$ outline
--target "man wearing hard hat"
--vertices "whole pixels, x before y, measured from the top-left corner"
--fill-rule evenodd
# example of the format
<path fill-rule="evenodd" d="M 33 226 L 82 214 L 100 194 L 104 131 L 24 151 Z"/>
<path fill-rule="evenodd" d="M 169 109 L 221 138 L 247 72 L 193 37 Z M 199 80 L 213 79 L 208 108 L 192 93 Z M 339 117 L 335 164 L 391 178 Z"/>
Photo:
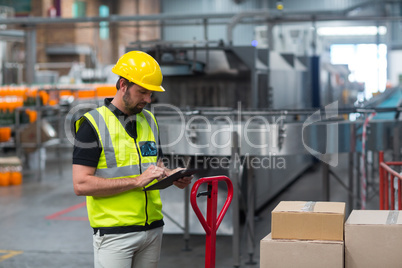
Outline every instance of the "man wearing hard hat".
<path fill-rule="evenodd" d="M 153 90 L 163 92 L 161 70 L 156 60 L 146 53 L 138 51 L 131 51 L 121 57 L 111 71 L 120 76 L 116 84 L 117 92 L 113 99 L 105 99 L 105 105 L 87 113 L 75 122 L 76 134 L 73 157 L 73 181 L 75 194 L 82 196 L 87 196 L 87 207 L 90 224 L 94 231 L 93 242 L 95 267 L 156 267 L 159 259 L 161 246 L 163 225 L 162 204 L 158 190 L 150 191 L 143 191 L 144 187 L 155 183 L 163 178 L 172 174 L 181 169 L 170 170 L 166 168 L 161 160 L 158 125 L 153 114 L 143 108 L 150 102 Z M 191 183 L 191 177 L 186 177 L 174 182 L 176 186 L 183 189 Z"/>

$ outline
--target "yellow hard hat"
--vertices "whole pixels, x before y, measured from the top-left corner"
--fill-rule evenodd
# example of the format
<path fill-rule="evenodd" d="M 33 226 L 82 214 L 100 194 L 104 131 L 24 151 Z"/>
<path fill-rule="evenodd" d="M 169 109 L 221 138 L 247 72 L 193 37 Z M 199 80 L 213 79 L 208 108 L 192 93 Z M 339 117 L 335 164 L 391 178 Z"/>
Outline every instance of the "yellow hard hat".
<path fill-rule="evenodd" d="M 137 51 L 131 51 L 120 57 L 120 58 L 112 69 L 112 72 L 120 76 L 125 78 L 129 81 L 134 83 L 142 87 L 152 91 L 158 91 L 162 92 L 166 90 L 161 86 L 163 78 L 160 67 L 156 60 L 151 56 L 145 52 Z"/>

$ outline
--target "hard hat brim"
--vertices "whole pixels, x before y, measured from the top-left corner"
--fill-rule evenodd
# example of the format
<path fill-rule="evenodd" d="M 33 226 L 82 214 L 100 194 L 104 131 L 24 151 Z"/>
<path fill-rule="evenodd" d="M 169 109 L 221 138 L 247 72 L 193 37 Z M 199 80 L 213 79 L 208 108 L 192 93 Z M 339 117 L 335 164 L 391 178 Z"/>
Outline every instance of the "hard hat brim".
<path fill-rule="evenodd" d="M 163 92 L 166 90 L 161 86 L 155 86 L 139 82 L 135 81 L 130 81 L 132 80 L 128 79 L 129 81 L 138 85 L 146 89 L 152 91 Z"/>
<path fill-rule="evenodd" d="M 152 91 L 163 92 L 166 90 L 161 86 L 156 86 L 144 83 L 142 83 L 138 81 L 136 81 L 130 78 L 128 75 L 121 72 L 116 68 L 112 68 L 112 72 L 126 79 L 131 82 L 136 84 L 146 89 Z"/>
<path fill-rule="evenodd" d="M 165 92 L 165 89 L 161 86 L 154 86 L 143 84 L 145 85 L 141 85 L 141 83 L 138 83 L 132 82 L 148 90 L 153 91 L 161 92 Z"/>

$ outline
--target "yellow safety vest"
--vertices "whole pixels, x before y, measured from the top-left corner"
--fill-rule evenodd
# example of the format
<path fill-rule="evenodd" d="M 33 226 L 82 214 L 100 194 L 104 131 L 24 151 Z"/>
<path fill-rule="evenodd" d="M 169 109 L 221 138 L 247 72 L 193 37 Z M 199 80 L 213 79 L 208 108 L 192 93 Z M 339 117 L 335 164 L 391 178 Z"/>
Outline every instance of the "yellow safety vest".
<path fill-rule="evenodd" d="M 154 117 L 152 113 L 146 110 L 136 115 L 137 139 L 132 138 L 126 131 L 124 127 L 117 117 L 106 106 L 102 106 L 85 114 L 80 119 L 76 121 L 76 132 L 86 118 L 97 132 L 102 149 L 95 175 L 96 176 L 109 179 L 115 179 L 133 177 L 137 177 L 151 165 L 156 165 L 158 156 L 157 144 L 158 132 L 159 130 Z M 154 222 L 162 219 L 162 204 L 158 190 L 144 192 L 141 187 L 118 194 L 105 197 L 101 197 L 87 196 L 87 207 L 90 224 L 93 228 L 102 227 L 133 226 L 131 225 L 147 226 Z M 148 185 L 156 183 L 156 179 Z"/>

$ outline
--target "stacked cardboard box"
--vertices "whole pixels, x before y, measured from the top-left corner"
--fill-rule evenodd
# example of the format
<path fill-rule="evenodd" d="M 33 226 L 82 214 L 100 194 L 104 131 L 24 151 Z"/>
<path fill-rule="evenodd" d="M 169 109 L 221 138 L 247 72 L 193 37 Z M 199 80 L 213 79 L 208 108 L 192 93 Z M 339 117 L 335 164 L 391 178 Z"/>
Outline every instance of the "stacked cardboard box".
<path fill-rule="evenodd" d="M 261 240 L 260 255 L 260 268 L 269 267 L 331 267 L 342 268 L 344 264 L 344 245 L 343 238 L 345 211 L 345 203 L 341 202 L 316 202 L 294 201 L 287 201 L 285 202 L 280 202 L 276 208 L 272 211 L 272 222 L 271 226 L 272 232 L 268 236 Z"/>
<path fill-rule="evenodd" d="M 345 267 L 347 268 L 394 267 L 402 267 L 402 256 L 401 252 L 402 244 L 402 216 L 402 212 L 397 211 L 371 210 L 353 210 L 345 224 Z"/>
<path fill-rule="evenodd" d="M 261 240 L 260 255 L 260 267 L 263 268 L 271 267 L 280 268 L 286 267 L 293 268 L 297 267 L 298 268 L 342 268 L 344 263 L 343 255 L 344 249 L 343 241 L 306 240 L 294 240 L 272 239 L 270 234 Z"/>

